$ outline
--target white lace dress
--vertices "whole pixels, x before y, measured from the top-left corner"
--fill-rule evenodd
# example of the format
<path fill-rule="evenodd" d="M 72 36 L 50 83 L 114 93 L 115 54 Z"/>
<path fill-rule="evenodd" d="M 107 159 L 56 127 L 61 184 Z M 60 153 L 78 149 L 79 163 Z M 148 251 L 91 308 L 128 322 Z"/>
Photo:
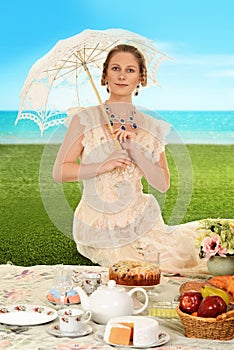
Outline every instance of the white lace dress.
<path fill-rule="evenodd" d="M 196 223 L 180 225 L 175 228 L 170 227 L 164 224 L 158 202 L 153 195 L 143 193 L 141 180 L 143 175 L 140 169 L 135 165 L 121 172 L 117 170 L 113 172 L 103 174 L 96 177 L 83 181 L 84 188 L 82 198 L 74 214 L 73 235 L 79 252 L 93 262 L 104 266 L 108 266 L 121 259 L 135 259 L 144 260 L 144 253 L 147 246 L 157 249 L 160 253 L 160 264 L 163 271 L 180 271 L 195 268 L 199 265 L 198 251 L 195 249 Z M 85 128 L 83 143 L 84 148 L 81 160 L 83 164 L 101 163 L 116 149 L 116 144 L 113 140 L 110 133 L 103 124 L 100 106 L 84 109 L 78 115 L 80 122 Z M 164 151 L 166 135 L 171 127 L 166 122 L 155 119 L 148 115 L 137 111 L 138 124 L 136 141 L 139 148 L 144 149 L 146 156 L 154 162 L 159 160 L 160 153 Z M 126 116 L 132 108 L 131 104 L 118 104 L 111 104 L 111 109 L 118 112 L 118 115 Z"/>

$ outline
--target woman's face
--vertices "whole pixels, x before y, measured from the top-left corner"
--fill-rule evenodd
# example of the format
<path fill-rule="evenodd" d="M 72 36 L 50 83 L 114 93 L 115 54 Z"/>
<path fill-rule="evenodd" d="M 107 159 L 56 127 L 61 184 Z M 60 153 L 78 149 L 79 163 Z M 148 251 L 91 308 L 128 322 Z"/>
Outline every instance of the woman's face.
<path fill-rule="evenodd" d="M 139 64 L 137 60 L 133 54 L 124 52 L 119 52 L 114 55 L 110 60 L 107 70 L 106 79 L 108 82 L 108 86 L 110 90 L 111 97 L 120 98 L 127 101 L 131 101 L 131 97 L 132 93 L 136 88 L 136 86 L 141 82 L 140 75 Z"/>

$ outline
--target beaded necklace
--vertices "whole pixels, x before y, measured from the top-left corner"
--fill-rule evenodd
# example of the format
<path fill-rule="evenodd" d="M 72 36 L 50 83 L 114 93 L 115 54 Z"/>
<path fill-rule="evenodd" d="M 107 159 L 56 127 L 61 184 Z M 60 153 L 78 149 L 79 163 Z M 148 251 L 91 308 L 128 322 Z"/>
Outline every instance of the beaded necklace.
<path fill-rule="evenodd" d="M 118 122 L 122 125 L 119 127 L 123 130 L 126 130 L 125 124 L 129 122 L 130 123 L 132 128 L 135 129 L 137 128 L 137 124 L 134 121 L 134 119 L 136 115 L 136 111 L 135 106 L 133 106 L 133 110 L 132 115 L 128 116 L 127 119 L 122 118 L 124 117 L 119 117 L 111 111 L 110 107 L 106 105 L 105 104 L 105 108 L 107 113 L 109 117 L 109 121 L 111 126 L 115 125 L 114 124 L 114 122 Z"/>

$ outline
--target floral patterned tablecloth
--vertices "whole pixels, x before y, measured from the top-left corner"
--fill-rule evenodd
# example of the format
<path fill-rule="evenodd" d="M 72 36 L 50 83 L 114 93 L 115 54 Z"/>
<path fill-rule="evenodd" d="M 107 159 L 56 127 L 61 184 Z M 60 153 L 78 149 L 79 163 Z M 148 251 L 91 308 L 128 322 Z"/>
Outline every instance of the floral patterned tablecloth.
<path fill-rule="evenodd" d="M 25 304 L 30 304 L 55 308 L 59 308 L 51 304 L 47 299 L 48 292 L 52 286 L 54 266 L 48 266 L 40 265 L 29 267 L 16 266 L 9 264 L 4 265 L 0 265 L 0 307 L 5 307 L 10 305 Z M 49 334 L 48 331 L 49 324 L 30 326 L 27 331 L 18 334 L 11 331 L 7 325 L 0 324 L 0 350 L 13 350 L 17 349 L 28 350 L 95 350 L 115 349 L 113 347 L 106 344 L 97 337 L 96 333 L 104 329 L 104 326 L 98 325 L 92 322 L 89 322 L 93 329 L 92 333 L 84 337 L 76 338 L 59 338 Z M 229 349 L 234 347 L 234 340 L 226 342 L 186 338 L 183 333 L 183 328 L 179 319 L 158 319 L 161 328 L 165 330 L 170 336 L 170 341 L 159 348 L 165 350 L 211 349 Z M 169 298 L 176 294 L 181 283 L 185 282 L 184 278 L 174 278 L 167 283 L 161 286 L 157 289 L 158 297 L 162 299 Z M 73 270 L 77 272 L 78 274 L 85 270 L 102 272 L 104 276 L 108 270 L 95 266 L 72 266 Z M 58 322 L 58 320 L 53 320 L 52 324 Z M 150 349 L 160 349 L 155 347 Z"/>

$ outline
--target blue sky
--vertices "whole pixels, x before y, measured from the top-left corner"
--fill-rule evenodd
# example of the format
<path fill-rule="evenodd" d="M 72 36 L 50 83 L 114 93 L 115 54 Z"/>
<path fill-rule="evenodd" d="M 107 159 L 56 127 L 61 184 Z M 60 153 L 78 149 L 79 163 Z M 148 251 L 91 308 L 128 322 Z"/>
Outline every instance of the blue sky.
<path fill-rule="evenodd" d="M 18 0 L 2 0 L 0 6 L 0 46 L 0 110 L 17 110 L 19 106 L 19 95 L 29 70 L 34 63 L 51 49 L 57 41 L 76 34 L 86 29 L 97 29 L 120 28 L 129 30 L 154 40 L 158 48 L 174 58 L 173 61 L 164 62 L 159 69 L 158 76 L 161 87 L 145 89 L 140 93 L 145 106 L 156 109 L 199 110 L 234 110 L 234 0 L 146 0 L 142 1 L 124 0 L 42 0 L 38 1 Z"/>

